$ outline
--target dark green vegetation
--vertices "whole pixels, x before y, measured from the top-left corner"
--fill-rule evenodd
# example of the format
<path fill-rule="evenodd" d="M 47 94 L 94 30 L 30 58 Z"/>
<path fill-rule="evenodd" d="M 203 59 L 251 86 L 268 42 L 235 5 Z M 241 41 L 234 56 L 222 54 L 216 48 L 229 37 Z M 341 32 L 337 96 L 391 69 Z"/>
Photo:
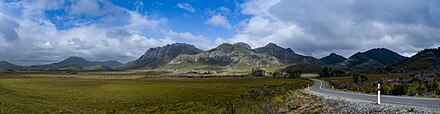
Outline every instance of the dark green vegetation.
<path fill-rule="evenodd" d="M 289 91 L 303 88 L 313 84 L 310 80 L 300 78 L 292 79 L 241 78 L 217 78 L 199 79 L 177 78 L 151 78 L 129 79 L 91 79 L 69 78 L 31 77 L 23 77 L 21 78 L 0 78 L 0 113 L 106 113 L 177 113 L 181 112 L 218 113 L 224 112 L 229 113 L 235 112 L 244 113 L 253 113 L 276 112 L 281 105 L 277 105 L 274 99 L 276 97 L 285 94 Z"/>

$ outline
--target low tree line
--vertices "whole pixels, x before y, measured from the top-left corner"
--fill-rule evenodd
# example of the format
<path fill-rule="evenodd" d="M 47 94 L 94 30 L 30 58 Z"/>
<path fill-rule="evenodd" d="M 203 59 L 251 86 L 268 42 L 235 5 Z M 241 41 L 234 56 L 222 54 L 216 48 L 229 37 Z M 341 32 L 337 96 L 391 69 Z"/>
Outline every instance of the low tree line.
<path fill-rule="evenodd" d="M 288 69 L 284 69 L 278 70 L 272 73 L 271 73 L 273 78 L 297 78 L 301 77 L 301 75 L 303 72 L 303 70 L 298 68 L 292 68 Z M 253 76 L 257 77 L 261 77 L 266 75 L 266 71 L 260 68 L 254 68 L 253 70 L 252 68 L 250 75 Z"/>

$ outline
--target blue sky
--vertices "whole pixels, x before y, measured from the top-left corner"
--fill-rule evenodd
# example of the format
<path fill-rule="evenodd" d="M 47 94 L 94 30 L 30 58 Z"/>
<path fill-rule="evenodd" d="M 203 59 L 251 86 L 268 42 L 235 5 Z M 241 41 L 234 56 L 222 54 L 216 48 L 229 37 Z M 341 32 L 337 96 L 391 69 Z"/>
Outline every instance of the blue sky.
<path fill-rule="evenodd" d="M 140 56 L 149 48 L 161 46 L 172 43 L 181 42 L 191 44 L 204 50 L 212 49 L 222 43 L 244 42 L 250 44 L 253 48 L 260 47 L 272 42 L 286 48 L 290 48 L 297 53 L 319 58 L 334 52 L 347 57 L 355 53 L 381 47 L 387 48 L 409 57 L 421 49 L 440 46 L 440 0 L 386 0 L 349 0 L 339 1 L 317 0 L 0 0 L 0 59 L 22 65 L 45 64 L 62 60 L 70 56 L 77 56 L 92 60 L 114 60 L 126 62 L 136 59 Z"/>

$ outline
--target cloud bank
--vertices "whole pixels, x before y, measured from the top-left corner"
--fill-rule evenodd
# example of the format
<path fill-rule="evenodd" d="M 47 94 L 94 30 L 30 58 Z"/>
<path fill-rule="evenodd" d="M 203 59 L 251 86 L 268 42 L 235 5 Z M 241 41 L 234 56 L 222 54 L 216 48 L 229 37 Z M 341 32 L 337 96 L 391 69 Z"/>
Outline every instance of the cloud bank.
<path fill-rule="evenodd" d="M 5 60 L 22 65 L 44 64 L 59 61 L 70 56 L 79 56 L 91 60 L 117 60 L 123 62 L 127 62 L 135 59 L 144 53 L 148 48 L 160 46 L 176 42 L 183 42 L 192 44 L 205 50 L 226 42 L 245 42 L 254 47 L 259 47 L 271 42 L 276 43 L 284 47 L 293 49 L 297 53 L 319 57 L 325 56 L 334 51 L 347 57 L 357 52 L 379 47 L 385 47 L 404 55 L 409 56 L 422 49 L 440 46 L 440 1 L 436 0 L 367 0 L 346 0 L 338 1 L 316 0 L 251 0 L 243 2 L 232 2 L 234 8 L 223 6 L 203 8 L 190 2 L 186 3 L 173 3 L 169 18 L 153 11 L 147 12 L 145 6 L 153 4 L 160 6 L 165 5 L 158 1 L 137 1 L 132 4 L 132 8 L 123 7 L 104 0 L 59 0 L 55 1 L 49 0 L 39 0 L 37 1 L 0 1 L 0 60 Z M 218 33 L 227 33 L 232 35 L 225 37 L 208 35 L 213 32 Z M 173 20 L 188 19 L 181 27 Z M 172 30 L 170 26 L 175 26 L 180 30 Z M 206 11 L 201 14 L 197 11 Z M 178 19 L 174 16 L 183 16 Z M 201 20 L 191 21 L 195 18 Z M 182 14 L 172 14 L 177 12 Z"/>
<path fill-rule="evenodd" d="M 385 1 L 379 0 L 346 0 L 338 1 L 316 0 L 276 0 L 272 1 L 260 0 L 251 0 L 241 4 L 242 13 L 252 16 L 241 29 L 241 31 L 231 38 L 222 39 L 224 38 L 217 39 L 217 41 L 234 42 L 240 41 L 249 43 L 254 47 L 263 46 L 269 42 L 273 42 L 292 49 L 297 52 L 309 55 L 313 55 L 319 57 L 325 56 L 331 52 L 336 52 L 348 56 L 358 51 L 364 51 L 371 48 L 378 47 L 382 47 L 389 48 L 407 56 L 413 54 L 419 50 L 430 47 L 437 47 L 440 43 L 440 6 L 440 1 L 434 0 L 423 0 L 419 1 L 407 0 L 389 0 Z"/>

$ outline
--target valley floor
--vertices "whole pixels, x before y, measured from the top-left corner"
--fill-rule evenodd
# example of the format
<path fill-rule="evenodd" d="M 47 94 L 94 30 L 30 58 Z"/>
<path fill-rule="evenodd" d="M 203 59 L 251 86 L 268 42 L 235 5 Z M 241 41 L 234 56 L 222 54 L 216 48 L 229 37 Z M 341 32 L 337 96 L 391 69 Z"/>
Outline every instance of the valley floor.
<path fill-rule="evenodd" d="M 249 78 L 147 78 L 125 79 L 98 79 L 88 78 L 38 77 L 26 76 L 24 77 L 4 77 L 0 78 L 0 113 L 114 113 L 186 113 L 190 112 L 201 113 L 241 112 L 242 113 L 254 113 L 275 112 L 286 103 L 287 94 L 306 87 L 314 83 L 310 80 L 302 78 L 290 79 Z"/>

